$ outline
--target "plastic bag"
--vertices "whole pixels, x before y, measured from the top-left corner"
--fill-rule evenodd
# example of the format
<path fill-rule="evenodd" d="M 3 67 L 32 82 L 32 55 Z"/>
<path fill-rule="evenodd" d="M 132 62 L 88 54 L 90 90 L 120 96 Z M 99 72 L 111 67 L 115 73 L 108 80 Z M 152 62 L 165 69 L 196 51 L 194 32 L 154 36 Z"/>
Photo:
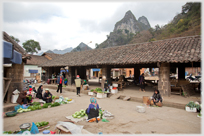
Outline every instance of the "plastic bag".
<path fill-rule="evenodd" d="M 17 89 L 12 93 L 15 95 L 19 94 L 20 93 Z"/>
<path fill-rule="evenodd" d="M 26 106 L 26 104 L 24 104 L 19 106 L 21 107 L 19 108 L 26 109 L 30 106 Z"/>
<path fill-rule="evenodd" d="M 73 134 L 82 134 L 81 131 L 83 127 L 84 126 L 80 126 L 69 122 L 65 122 L 59 121 L 56 126 L 61 125 L 66 128 Z"/>
<path fill-rule="evenodd" d="M 31 134 L 35 134 L 39 133 L 38 127 L 36 126 L 34 122 L 32 122 L 31 132 L 30 130 Z"/>

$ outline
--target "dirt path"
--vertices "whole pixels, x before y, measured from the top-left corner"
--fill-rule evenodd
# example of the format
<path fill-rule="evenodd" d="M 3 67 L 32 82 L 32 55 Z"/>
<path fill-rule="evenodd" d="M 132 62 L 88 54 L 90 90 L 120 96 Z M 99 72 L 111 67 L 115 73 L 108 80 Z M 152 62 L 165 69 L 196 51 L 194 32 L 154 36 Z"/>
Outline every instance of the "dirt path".
<path fill-rule="evenodd" d="M 111 122 L 103 122 L 95 123 L 97 122 L 89 123 L 85 121 L 76 123 L 79 125 L 83 125 L 85 129 L 91 132 L 96 134 L 100 132 L 104 134 L 141 134 L 139 133 L 146 134 L 156 133 L 171 134 L 196 134 L 201 133 L 201 119 L 197 117 L 197 113 L 189 113 L 184 110 L 173 108 L 168 107 L 156 108 L 158 107 L 150 108 L 146 108 L 146 113 L 137 113 L 136 106 L 143 104 L 141 103 L 133 102 L 129 101 L 125 101 L 116 99 L 107 98 L 105 99 L 97 99 L 99 106 L 115 115 L 115 119 L 109 120 Z M 87 108 L 90 102 L 89 103 L 90 96 L 84 95 L 83 93 L 81 97 L 77 97 L 75 92 L 64 91 L 61 96 L 67 97 L 74 100 L 74 103 L 70 104 L 67 104 L 56 107 L 34 111 L 26 113 L 19 114 L 14 117 L 8 117 L 3 119 L 3 123 L 4 125 L 3 130 L 6 131 L 12 130 L 10 131 L 18 130 L 20 125 L 27 122 L 32 123 L 32 122 L 49 121 L 51 126 L 50 130 L 53 131 L 58 121 L 64 121 L 68 120 L 64 117 L 71 115 L 76 111 Z M 53 90 L 50 89 L 53 95 L 60 96 L 60 94 L 58 94 Z"/>

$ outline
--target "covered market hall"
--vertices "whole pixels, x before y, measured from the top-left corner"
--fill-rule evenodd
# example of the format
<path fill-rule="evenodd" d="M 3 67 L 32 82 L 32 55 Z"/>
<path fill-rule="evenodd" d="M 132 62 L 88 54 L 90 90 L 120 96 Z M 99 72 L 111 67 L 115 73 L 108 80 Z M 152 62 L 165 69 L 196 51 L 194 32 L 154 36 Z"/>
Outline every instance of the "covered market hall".
<path fill-rule="evenodd" d="M 170 70 L 173 69 L 178 68 L 178 79 L 185 79 L 185 67 L 201 67 L 201 38 L 198 34 L 194 36 L 182 37 L 142 43 L 132 44 L 101 49 L 97 49 L 85 51 L 77 52 L 72 52 L 61 55 L 41 65 L 41 67 L 47 69 L 47 75 L 51 75 L 55 70 L 59 70 L 63 67 L 69 67 L 69 73 L 67 74 L 68 86 L 74 84 L 74 80 L 78 74 L 83 79 L 87 79 L 87 75 L 86 70 L 92 68 L 102 68 L 102 76 L 105 76 L 109 83 L 111 83 L 111 68 L 134 68 L 134 77 L 140 77 L 140 68 L 159 68 L 159 72 L 158 76 L 159 78 L 158 85 L 158 89 L 163 96 L 171 96 Z"/>

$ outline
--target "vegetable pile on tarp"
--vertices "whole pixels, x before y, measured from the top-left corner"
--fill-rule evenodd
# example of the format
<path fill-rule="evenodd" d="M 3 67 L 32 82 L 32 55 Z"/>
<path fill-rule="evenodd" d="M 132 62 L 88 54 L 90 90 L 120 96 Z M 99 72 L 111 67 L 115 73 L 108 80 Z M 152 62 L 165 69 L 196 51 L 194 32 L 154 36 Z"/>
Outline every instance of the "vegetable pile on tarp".
<path fill-rule="evenodd" d="M 86 110 L 81 109 L 80 111 L 76 111 L 72 116 L 74 118 L 78 118 L 79 119 L 85 116 L 87 116 L 86 112 L 84 111 Z"/>
<path fill-rule="evenodd" d="M 31 111 L 31 109 L 24 109 L 20 108 L 16 111 L 19 113 Z"/>
<path fill-rule="evenodd" d="M 95 91 L 99 93 L 103 92 L 102 91 L 102 89 L 100 88 L 96 88 Z"/>
<path fill-rule="evenodd" d="M 51 104 L 51 107 L 59 106 L 61 104 L 57 102 L 53 102 L 55 103 Z"/>
<path fill-rule="evenodd" d="M 44 103 L 42 107 L 44 108 L 48 108 L 49 105 L 52 105 L 52 103 Z"/>
<path fill-rule="evenodd" d="M 41 122 L 37 122 L 34 124 L 38 127 L 42 127 L 45 126 L 49 124 L 49 122 L 43 121 Z"/>

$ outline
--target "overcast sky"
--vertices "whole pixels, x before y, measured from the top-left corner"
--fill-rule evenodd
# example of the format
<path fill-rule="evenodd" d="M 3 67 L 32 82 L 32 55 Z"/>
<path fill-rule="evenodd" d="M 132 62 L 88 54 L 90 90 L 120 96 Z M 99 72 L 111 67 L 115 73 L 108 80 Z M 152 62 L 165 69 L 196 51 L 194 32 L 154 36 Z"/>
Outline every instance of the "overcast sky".
<path fill-rule="evenodd" d="M 140 1 L 134 2 L 76 2 L 71 2 L 3 2 L 3 31 L 4 31 L 20 40 L 20 45 L 27 40 L 33 39 L 39 42 L 43 51 L 51 50 L 56 49 L 64 49 L 70 47 L 76 47 L 79 43 L 83 42 L 93 48 L 95 48 L 95 43 L 101 44 L 106 39 L 106 35 L 113 31 L 115 23 L 123 18 L 125 14 L 130 9 L 137 19 L 142 16 L 146 16 L 152 28 L 157 24 L 164 25 L 171 21 L 176 14 L 181 12 L 182 6 L 186 3 L 185 1 L 163 2 L 159 1 L 159 2 L 153 1 L 155 2 L 138 2 Z M 92 41 L 92 43 L 88 42 Z"/>

